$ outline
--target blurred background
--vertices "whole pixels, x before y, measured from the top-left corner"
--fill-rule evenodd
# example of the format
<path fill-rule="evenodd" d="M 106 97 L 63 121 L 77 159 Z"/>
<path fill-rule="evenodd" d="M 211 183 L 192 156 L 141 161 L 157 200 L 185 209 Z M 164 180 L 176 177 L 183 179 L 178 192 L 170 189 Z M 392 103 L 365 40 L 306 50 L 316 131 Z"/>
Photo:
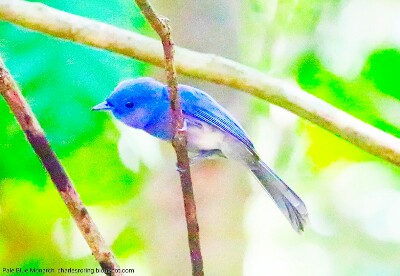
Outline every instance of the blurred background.
<path fill-rule="evenodd" d="M 302 236 L 297 235 L 250 173 L 238 164 L 224 159 L 208 160 L 195 165 L 192 170 L 206 275 L 400 275 L 400 169 L 366 153 L 320 128 L 286 111 L 241 92 L 179 75 L 180 82 L 196 86 L 210 93 L 237 117 L 249 134 L 263 159 L 300 195 L 309 208 L 310 225 Z M 147 75 L 164 81 L 164 70 L 113 53 L 80 45 L 0 22 L 0 52 L 43 127 L 51 144 L 68 172 L 88 209 L 123 268 L 134 268 L 136 275 L 189 275 L 191 271 L 181 191 L 175 167 L 176 158 L 171 146 L 138 131 L 127 129 L 113 120 L 108 113 L 91 113 L 91 107 L 104 99 L 122 79 Z M 400 138 L 400 2 L 396 0 L 262 0 L 210 1 L 178 0 L 173 3 L 165 0 L 151 0 L 157 11 L 171 19 L 174 39 L 177 45 L 230 58 L 298 85 L 310 93 L 387 132 Z M 45 268 L 94 268 L 98 266 L 48 177 L 9 110 L 4 100 L 0 101 L 0 267 Z M 157 38 L 131 0 L 108 1 L 104 0 L 66 1 L 41 1 L 52 7 L 105 22 Z"/>

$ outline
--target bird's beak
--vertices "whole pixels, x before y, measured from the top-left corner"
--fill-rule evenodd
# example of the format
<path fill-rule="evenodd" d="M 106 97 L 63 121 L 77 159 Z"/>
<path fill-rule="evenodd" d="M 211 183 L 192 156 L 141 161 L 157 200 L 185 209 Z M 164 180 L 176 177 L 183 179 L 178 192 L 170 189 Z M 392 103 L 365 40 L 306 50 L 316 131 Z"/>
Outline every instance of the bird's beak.
<path fill-rule="evenodd" d="M 92 111 L 98 111 L 107 110 L 111 110 L 112 108 L 112 106 L 111 106 L 105 101 L 102 102 L 92 108 Z"/>

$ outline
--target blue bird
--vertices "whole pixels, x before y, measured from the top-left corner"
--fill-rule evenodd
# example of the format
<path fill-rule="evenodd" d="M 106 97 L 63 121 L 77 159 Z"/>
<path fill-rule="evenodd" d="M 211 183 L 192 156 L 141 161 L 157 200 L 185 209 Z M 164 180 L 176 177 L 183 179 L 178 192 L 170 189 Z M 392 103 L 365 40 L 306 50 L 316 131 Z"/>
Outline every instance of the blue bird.
<path fill-rule="evenodd" d="M 181 101 L 181 106 L 187 128 L 188 151 L 196 155 L 194 159 L 204 158 L 212 156 L 220 156 L 238 161 L 246 166 L 256 177 L 297 232 L 302 232 L 307 221 L 308 217 L 306 206 L 298 196 L 261 160 L 255 150 L 254 146 L 241 126 L 229 113 L 210 96 L 203 91 L 187 85 L 178 85 Z M 131 127 L 143 130 L 151 135 L 166 141 L 171 141 L 174 134 L 171 124 L 170 104 L 167 86 L 149 77 L 130 79 L 121 82 L 105 101 L 95 106 L 93 110 L 110 110 L 116 118 Z"/>

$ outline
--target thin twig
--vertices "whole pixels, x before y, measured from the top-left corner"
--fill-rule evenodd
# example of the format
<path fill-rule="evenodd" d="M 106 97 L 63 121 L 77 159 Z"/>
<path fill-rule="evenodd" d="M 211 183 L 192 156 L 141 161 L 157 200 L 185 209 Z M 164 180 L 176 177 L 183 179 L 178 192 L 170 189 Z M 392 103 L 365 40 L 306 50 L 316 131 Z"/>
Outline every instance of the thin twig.
<path fill-rule="evenodd" d="M 192 274 L 197 276 L 204 275 L 203 266 L 203 262 L 200 245 L 199 229 L 196 212 L 196 208 L 190 171 L 189 159 L 187 149 L 187 135 L 180 103 L 179 93 L 177 87 L 176 72 L 174 64 L 174 44 L 171 37 L 170 27 L 168 23 L 168 19 L 163 18 L 156 14 L 148 0 L 135 0 L 143 14 L 160 37 L 162 42 L 164 52 L 165 68 L 170 100 L 170 104 L 172 115 L 172 126 L 175 132 L 172 144 L 176 152 L 177 158 L 177 165 L 180 176 L 181 184 L 183 195 L 186 221 L 187 225 L 190 254 L 192 266 Z"/>
<path fill-rule="evenodd" d="M 104 272 L 108 275 L 122 275 L 120 268 L 115 259 L 113 254 L 107 247 L 104 240 L 90 216 L 62 165 L 51 148 L 39 123 L 14 80 L 6 68 L 0 56 L 0 93 L 4 98 L 17 119 L 29 142 L 40 159 L 51 178 L 69 211 L 76 223 L 96 259 L 99 263 Z"/>
<path fill-rule="evenodd" d="M 192 51 L 176 46 L 175 64 L 177 72 L 190 76 L 217 83 L 226 85 L 243 91 L 282 107 L 312 122 L 368 152 L 400 166 L 400 140 L 393 136 L 360 120 L 293 85 L 286 81 L 280 80 L 236 62 L 219 56 Z M 0 19 L 6 20 L 22 26 L 61 38 L 108 50 L 138 59 L 159 66 L 164 66 L 163 52 L 160 43 L 153 39 L 109 25 L 54 9 L 39 3 L 19 1 L 0 0 Z"/>

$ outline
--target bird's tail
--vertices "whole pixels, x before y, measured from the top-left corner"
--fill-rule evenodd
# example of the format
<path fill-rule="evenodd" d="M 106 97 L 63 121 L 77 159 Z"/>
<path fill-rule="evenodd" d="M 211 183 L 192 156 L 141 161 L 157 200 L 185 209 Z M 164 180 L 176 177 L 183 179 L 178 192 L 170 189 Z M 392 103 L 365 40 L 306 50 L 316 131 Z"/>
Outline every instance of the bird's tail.
<path fill-rule="evenodd" d="M 294 229 L 295 230 L 300 233 L 304 231 L 304 227 L 307 222 L 308 218 L 308 213 L 305 205 L 301 199 L 262 161 L 258 161 L 257 166 L 252 166 L 251 170 L 258 179 L 264 188 L 272 198 L 276 204 L 286 217 L 289 221 Z"/>

